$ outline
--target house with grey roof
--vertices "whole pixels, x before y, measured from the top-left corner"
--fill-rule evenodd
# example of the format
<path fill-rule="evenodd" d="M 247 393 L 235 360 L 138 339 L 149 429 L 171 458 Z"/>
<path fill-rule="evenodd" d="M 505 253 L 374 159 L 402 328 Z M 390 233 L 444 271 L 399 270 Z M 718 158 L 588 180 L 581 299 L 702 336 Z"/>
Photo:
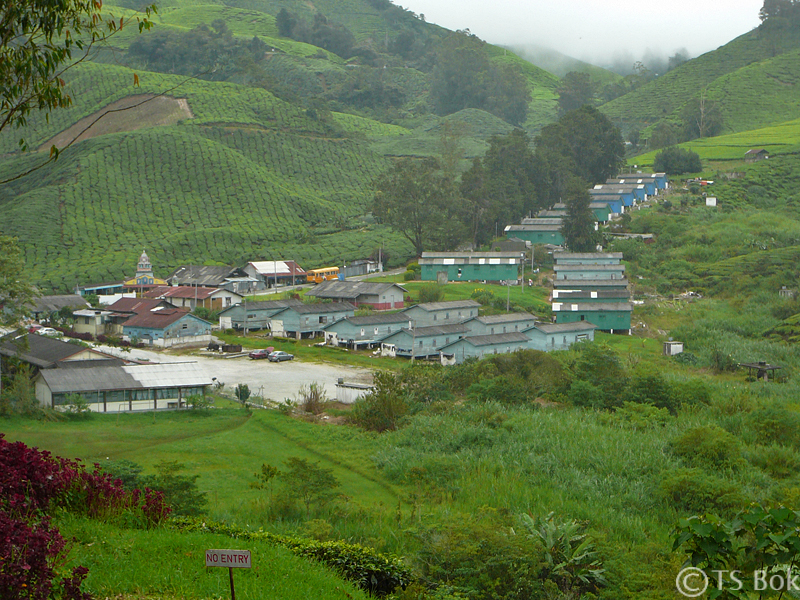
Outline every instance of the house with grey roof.
<path fill-rule="evenodd" d="M 483 316 L 476 316 L 464 322 L 470 331 L 470 335 L 489 335 L 521 331 L 525 331 L 536 324 L 537 320 L 535 316 L 526 312 L 517 312 L 504 314 Z"/>
<path fill-rule="evenodd" d="M 129 341 L 135 339 L 149 345 L 161 347 L 170 347 L 180 345 L 204 346 L 211 341 L 211 334 L 212 324 L 196 316 L 185 309 L 171 308 L 157 308 L 150 311 L 142 312 L 127 319 L 122 325 L 123 338 Z"/>
<path fill-rule="evenodd" d="M 404 328 L 383 338 L 381 342 L 382 355 L 421 358 L 438 357 L 440 347 L 448 344 L 469 334 L 469 329 L 465 323 L 451 323 L 432 326 L 409 328 Z"/>
<path fill-rule="evenodd" d="M 324 333 L 325 326 L 347 317 L 353 317 L 356 307 L 352 304 L 345 302 L 327 302 L 329 303 L 297 304 L 288 306 L 273 314 L 269 321 L 273 336 L 292 337 L 299 339 L 306 337 L 315 337 Z"/>
<path fill-rule="evenodd" d="M 30 365 L 35 371 L 45 369 L 66 368 L 68 363 L 83 363 L 93 361 L 111 361 L 115 364 L 123 364 L 121 360 L 81 344 L 70 343 L 44 336 L 20 331 L 16 331 L 0 338 L 0 372 L 2 369 L 5 357 L 16 359 Z"/>
<path fill-rule="evenodd" d="M 269 329 L 272 315 L 290 306 L 302 305 L 303 301 L 293 298 L 288 299 L 250 302 L 243 302 L 221 311 L 219 315 L 219 325 L 221 329 L 251 330 Z"/>
<path fill-rule="evenodd" d="M 583 341 L 593 341 L 597 326 L 587 321 L 579 321 L 566 323 L 539 323 L 524 332 L 529 337 L 530 341 L 528 348 L 542 351 L 563 350 L 568 349 L 572 344 Z"/>
<path fill-rule="evenodd" d="M 352 304 L 356 306 L 369 306 L 376 310 L 383 310 L 402 309 L 404 305 L 404 297 L 408 290 L 395 283 L 382 283 L 362 281 L 346 281 L 332 280 L 321 283 L 306 293 L 306 297 L 313 297 L 323 300 L 330 300 L 334 302 L 343 302 Z"/>
<path fill-rule="evenodd" d="M 466 336 L 439 347 L 440 355 L 443 363 L 458 364 L 469 358 L 482 358 L 490 355 L 513 352 L 520 349 L 529 348 L 530 338 L 524 332 L 513 332 L 502 334 Z"/>
<path fill-rule="evenodd" d="M 504 231 L 508 239 L 515 238 L 521 239 L 531 244 L 548 244 L 556 246 L 564 246 L 564 238 L 561 232 L 563 222 L 563 218 L 530 218 L 523 220 L 522 224 L 512 224 L 505 227 Z"/>
<path fill-rule="evenodd" d="M 42 296 L 34 299 L 32 304 L 28 309 L 28 314 L 36 321 L 44 320 L 49 318 L 51 314 L 57 312 L 63 308 L 75 309 L 76 310 L 85 309 L 90 307 L 89 303 L 82 296 L 75 294 L 70 294 L 66 295 L 58 295 Z"/>
<path fill-rule="evenodd" d="M 36 398 L 41 406 L 62 411 L 71 403 L 71 395 L 79 395 L 85 400 L 92 411 L 108 413 L 179 408 L 186 405 L 187 398 L 198 395 L 205 395 L 206 388 L 214 383 L 211 374 L 194 362 L 180 363 L 163 363 L 143 365 L 103 366 L 74 369 L 50 369 L 40 371 L 34 380 Z"/>
<path fill-rule="evenodd" d="M 562 264 L 558 263 L 553 266 L 554 275 L 554 279 L 591 280 L 616 280 L 625 278 L 625 266 L 620 264 Z"/>
<path fill-rule="evenodd" d="M 628 302 L 619 302 L 607 303 L 597 302 L 593 303 L 573 302 L 559 302 L 553 301 L 552 309 L 558 324 L 586 321 L 595 325 L 601 330 L 611 332 L 630 331 L 631 325 L 632 304 Z"/>
<path fill-rule="evenodd" d="M 242 295 L 246 295 L 265 288 L 264 280 L 250 275 L 241 268 L 215 265 L 184 265 L 175 270 L 166 280 L 172 285 L 176 286 L 221 288 Z"/>
<path fill-rule="evenodd" d="M 411 327 L 411 322 L 404 312 L 385 313 L 372 315 L 346 317 L 336 321 L 324 327 L 324 334 L 327 345 L 340 346 L 357 349 L 361 347 L 370 347 L 378 344 L 380 340 L 404 327 Z"/>
<path fill-rule="evenodd" d="M 469 299 L 465 300 L 447 301 L 417 304 L 406 309 L 402 312 L 412 323 L 412 327 L 430 326 L 460 322 L 478 316 L 481 304 L 474 300 Z"/>

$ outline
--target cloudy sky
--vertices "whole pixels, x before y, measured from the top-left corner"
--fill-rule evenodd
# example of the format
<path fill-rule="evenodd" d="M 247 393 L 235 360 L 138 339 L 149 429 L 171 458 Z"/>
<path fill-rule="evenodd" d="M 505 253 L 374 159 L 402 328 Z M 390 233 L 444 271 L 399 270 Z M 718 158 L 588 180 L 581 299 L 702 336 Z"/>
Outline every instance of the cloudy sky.
<path fill-rule="evenodd" d="M 501 45 L 532 44 L 553 48 L 563 53 L 598 64 L 607 63 L 620 56 L 632 56 L 638 59 L 648 53 L 668 56 L 685 47 L 692 57 L 712 50 L 759 25 L 758 13 L 765 0 L 590 0 L 494 0 L 393 0 L 416 14 L 424 14 L 427 21 L 439 24 L 449 29 L 468 29 L 482 39 Z"/>

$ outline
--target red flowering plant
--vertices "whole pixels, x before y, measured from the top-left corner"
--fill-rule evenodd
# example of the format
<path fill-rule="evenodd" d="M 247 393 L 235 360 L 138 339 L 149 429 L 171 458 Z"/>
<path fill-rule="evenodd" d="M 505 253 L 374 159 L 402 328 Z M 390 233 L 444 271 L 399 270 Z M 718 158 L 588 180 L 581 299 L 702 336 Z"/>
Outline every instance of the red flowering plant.
<path fill-rule="evenodd" d="M 20 442 L 8 442 L 0 432 L 0 598 L 23 598 L 33 600 L 87 600 L 91 596 L 79 589 L 89 570 L 77 566 L 65 575 L 66 542 L 51 522 L 50 513 L 59 509 L 101 520 L 130 526 L 147 527 L 157 526 L 166 519 L 170 511 L 161 493 L 147 489 L 126 492 L 120 482 L 101 472 L 98 465 L 89 473 L 80 462 L 57 457 L 48 452 L 29 447 Z"/>

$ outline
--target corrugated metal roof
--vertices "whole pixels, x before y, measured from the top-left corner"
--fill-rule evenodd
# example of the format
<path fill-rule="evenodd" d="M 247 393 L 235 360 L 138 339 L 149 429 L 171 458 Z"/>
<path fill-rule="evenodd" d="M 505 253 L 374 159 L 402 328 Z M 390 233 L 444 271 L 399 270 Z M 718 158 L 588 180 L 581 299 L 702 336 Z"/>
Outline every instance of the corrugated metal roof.
<path fill-rule="evenodd" d="M 509 225 L 506 229 L 520 228 L 526 225 L 549 225 L 552 223 L 552 219 L 534 218 L 523 218 L 520 225 Z"/>
<path fill-rule="evenodd" d="M 522 332 L 508 332 L 510 333 L 471 336 L 466 336 L 461 340 L 469 343 L 474 346 L 483 346 L 517 342 L 525 342 L 530 341 L 530 338 Z"/>
<path fill-rule="evenodd" d="M 16 356 L 25 362 L 29 363 L 41 368 L 49 368 L 56 363 L 86 350 L 85 346 L 65 342 L 40 335 L 19 332 L 4 337 L 0 343 L 0 354 L 4 356 Z"/>
<path fill-rule="evenodd" d="M 414 308 L 419 308 L 427 312 L 468 308 L 478 308 L 481 306 L 479 302 L 471 299 L 463 300 L 423 303 L 415 305 L 404 310 L 405 312 Z"/>
<path fill-rule="evenodd" d="M 90 305 L 81 295 L 59 295 L 43 296 L 34 299 L 31 312 L 38 313 L 48 313 L 57 311 L 64 307 L 71 308 L 86 308 Z"/>
<path fill-rule="evenodd" d="M 306 275 L 306 271 L 293 261 L 251 261 L 249 264 L 253 266 L 257 273 L 265 277 L 274 276 L 280 276 L 284 277 L 293 276 L 301 276 Z"/>
<path fill-rule="evenodd" d="M 402 312 L 396 313 L 362 316 L 347 317 L 343 319 L 354 326 L 388 324 L 403 323 L 409 323 L 409 317 Z"/>
<path fill-rule="evenodd" d="M 137 313 L 148 312 L 160 306 L 175 308 L 169 302 L 159 299 L 133 298 L 122 298 L 105 308 L 117 312 L 128 312 Z"/>
<path fill-rule="evenodd" d="M 556 312 L 594 312 L 617 311 L 624 311 L 629 312 L 633 310 L 633 305 L 630 303 L 588 303 L 554 302 L 553 311 Z M 556 304 L 564 305 L 560 308 L 556 308 Z M 573 311 L 572 306 L 578 307 Z"/>
<path fill-rule="evenodd" d="M 195 285 L 217 287 L 224 285 L 226 279 L 239 270 L 233 267 L 213 265 L 211 266 L 187 265 L 176 269 L 174 273 L 165 279 L 168 281 L 177 281 L 179 285 Z"/>
<path fill-rule="evenodd" d="M 553 284 L 554 288 L 574 289 L 578 290 L 589 287 L 603 287 L 626 288 L 628 283 L 626 278 L 618 279 L 597 279 L 593 280 L 589 279 L 554 279 Z"/>
<path fill-rule="evenodd" d="M 579 322 L 567 323 L 562 323 L 558 324 L 554 323 L 538 323 L 530 329 L 537 329 L 547 334 L 597 329 L 597 326 L 587 321 L 577 321 Z"/>
<path fill-rule="evenodd" d="M 535 316 L 526 312 L 519 312 L 515 313 L 511 313 L 496 315 L 479 316 L 474 319 L 480 322 L 489 325 L 493 324 L 513 322 L 535 319 Z"/>
<path fill-rule="evenodd" d="M 623 257 L 623 252 L 595 253 L 580 253 L 558 252 L 553 255 L 555 260 L 562 259 L 617 259 L 621 260 Z"/>
<path fill-rule="evenodd" d="M 40 375 L 53 393 L 78 393 L 82 392 L 181 387 L 198 387 L 207 386 L 213 383 L 210 375 L 196 363 L 164 363 L 149 365 L 107 366 L 79 369 L 57 369 L 41 371 Z"/>
<path fill-rule="evenodd" d="M 360 281 L 345 281 L 331 280 L 319 284 L 305 295 L 323 298 L 346 298 L 355 299 L 362 295 L 380 295 L 395 286 L 405 293 L 408 291 L 401 286 L 394 283 L 379 283 Z"/>
<path fill-rule="evenodd" d="M 459 333 L 463 333 L 469 331 L 469 328 L 463 323 L 431 326 L 419 327 L 413 329 L 403 328 L 404 331 L 415 337 L 426 337 Z"/>
<path fill-rule="evenodd" d="M 185 316 L 190 314 L 189 309 L 182 309 L 172 308 L 136 314 L 123 323 L 123 327 L 134 327 L 154 329 L 162 329 L 178 321 Z"/>
<path fill-rule="evenodd" d="M 421 256 L 423 258 L 498 258 L 516 258 L 519 256 L 519 252 L 509 251 L 501 251 L 499 252 L 423 252 Z"/>
<path fill-rule="evenodd" d="M 583 271 L 625 271 L 625 266 L 620 264 L 610 265 L 586 264 L 572 264 L 562 265 L 556 264 L 553 268 L 555 272 L 564 271 L 574 271 L 578 272 Z"/>
<path fill-rule="evenodd" d="M 247 302 L 246 306 L 248 314 L 250 311 L 269 310 L 275 310 L 303 304 L 303 301 L 293 298 L 287 298 L 289 299 L 267 301 Z M 233 310 L 244 310 L 245 306 L 242 302 L 224 310 L 219 314 L 224 314 Z"/>
<path fill-rule="evenodd" d="M 302 303 L 298 305 L 294 305 L 287 307 L 279 312 L 289 311 L 293 311 L 299 314 L 321 314 L 346 311 L 355 311 L 356 306 L 347 302 L 339 302 L 337 303 L 330 302 L 326 303 L 318 303 L 308 304 Z"/>

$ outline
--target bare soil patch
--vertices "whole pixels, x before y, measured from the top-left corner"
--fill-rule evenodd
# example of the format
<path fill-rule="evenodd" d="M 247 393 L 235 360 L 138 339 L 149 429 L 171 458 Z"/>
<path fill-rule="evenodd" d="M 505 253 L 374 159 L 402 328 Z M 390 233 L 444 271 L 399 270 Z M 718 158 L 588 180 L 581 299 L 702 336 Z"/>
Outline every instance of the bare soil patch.
<path fill-rule="evenodd" d="M 186 99 L 148 94 L 141 94 L 123 98 L 84 118 L 46 142 L 38 149 L 47 150 L 53 145 L 60 148 L 70 143 L 76 136 L 79 141 L 107 134 L 131 131 L 147 127 L 172 125 L 183 119 L 189 119 L 194 117 Z M 102 117 L 85 131 L 84 131 L 97 117 Z"/>

